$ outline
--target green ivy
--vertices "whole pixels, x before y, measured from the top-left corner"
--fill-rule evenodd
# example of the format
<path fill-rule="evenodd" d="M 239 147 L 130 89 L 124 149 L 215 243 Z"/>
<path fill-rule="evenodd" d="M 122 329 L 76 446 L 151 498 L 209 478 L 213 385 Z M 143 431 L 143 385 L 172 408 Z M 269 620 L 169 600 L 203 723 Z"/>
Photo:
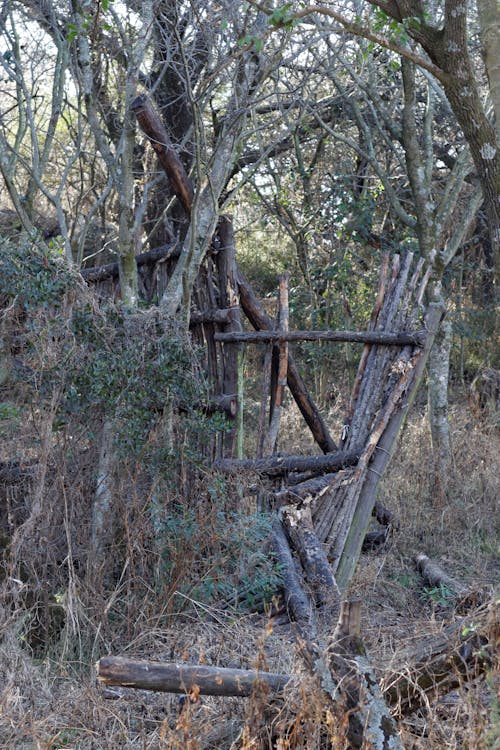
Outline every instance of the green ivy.
<path fill-rule="evenodd" d="M 64 252 L 62 246 L 56 242 L 52 242 L 48 246 L 28 238 L 21 244 L 11 244 L 9 240 L 0 240 L 0 293 L 10 301 L 15 299 L 27 309 L 55 307 L 59 307 L 66 293 L 77 285 L 77 273 L 71 271 L 64 259 Z"/>

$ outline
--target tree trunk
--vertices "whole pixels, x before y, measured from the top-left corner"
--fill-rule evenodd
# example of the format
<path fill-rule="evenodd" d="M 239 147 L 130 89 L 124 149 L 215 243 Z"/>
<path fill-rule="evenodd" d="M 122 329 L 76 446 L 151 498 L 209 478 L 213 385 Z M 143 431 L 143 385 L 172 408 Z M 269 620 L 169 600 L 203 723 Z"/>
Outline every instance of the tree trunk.
<path fill-rule="evenodd" d="M 442 489 L 444 489 L 452 461 L 452 454 L 450 432 L 448 417 L 448 387 L 451 343 L 452 327 L 450 319 L 445 318 L 442 322 L 439 330 L 436 335 L 432 349 L 429 355 L 428 368 L 429 379 L 428 390 L 429 415 L 431 431 L 432 444 L 436 476 Z"/>
<path fill-rule="evenodd" d="M 489 82 L 490 95 L 495 114 L 495 126 L 496 130 L 497 144 L 500 145 L 500 17 L 497 0 L 477 0 L 477 6 L 479 14 L 480 30 L 483 49 L 482 50 Z"/>

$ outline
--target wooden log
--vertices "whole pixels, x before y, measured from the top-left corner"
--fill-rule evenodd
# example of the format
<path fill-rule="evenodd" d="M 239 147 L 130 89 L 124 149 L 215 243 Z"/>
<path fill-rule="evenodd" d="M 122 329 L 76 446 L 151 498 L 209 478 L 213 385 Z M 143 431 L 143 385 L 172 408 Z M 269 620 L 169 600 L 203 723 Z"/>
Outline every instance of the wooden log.
<path fill-rule="evenodd" d="M 343 546 L 342 556 L 335 576 L 342 591 L 347 586 L 354 572 L 374 506 L 376 490 L 394 450 L 399 433 L 415 397 L 435 335 L 443 314 L 441 305 L 430 303 L 426 316 L 426 326 L 428 334 L 424 349 L 418 353 L 409 381 L 403 374 L 399 384 L 406 387 L 403 391 L 398 386 L 399 398 L 396 402 L 385 405 L 378 421 L 380 425 L 385 424 L 383 431 L 375 445 L 369 447 L 373 458 L 367 468 L 366 475 L 358 499 L 353 519 Z M 379 431 L 377 424 L 375 429 Z"/>
<path fill-rule="evenodd" d="M 280 455 L 259 459 L 220 459 L 213 464 L 215 468 L 226 473 L 235 474 L 245 471 L 249 471 L 270 476 L 282 476 L 291 471 L 301 471 L 312 470 L 317 473 L 337 471 L 348 466 L 354 465 L 359 461 L 360 452 L 355 449 L 348 452 L 334 452 L 319 456 Z"/>
<path fill-rule="evenodd" d="M 138 267 L 146 265 L 151 265 L 159 261 L 178 256 L 181 251 L 177 243 L 171 243 L 137 255 L 135 259 Z M 80 274 L 87 283 L 98 283 L 110 279 L 117 279 L 119 275 L 119 264 L 117 262 L 91 268 L 80 269 Z"/>
<path fill-rule="evenodd" d="M 467 587 L 447 574 L 441 566 L 427 557 L 425 554 L 419 553 L 414 558 L 417 569 L 427 583 L 436 588 L 443 588 L 450 591 L 453 595 L 461 596 L 465 595 L 468 591 Z"/>
<path fill-rule="evenodd" d="M 265 683 L 271 691 L 280 691 L 290 679 L 290 675 L 264 672 L 254 670 L 232 669 L 193 664 L 153 662 L 144 660 L 135 660 L 122 657 L 104 656 L 96 663 L 98 681 L 103 685 L 119 685 L 125 687 L 155 691 L 186 694 L 196 687 L 201 695 L 236 696 L 250 696 L 258 683 Z"/>
<path fill-rule="evenodd" d="M 213 396 L 203 408 L 204 412 L 208 414 L 212 414 L 216 412 L 224 412 L 229 418 L 234 420 L 237 416 L 238 406 L 237 395 L 232 395 L 220 394 L 222 395 Z"/>
<path fill-rule="evenodd" d="M 288 358 L 288 344 L 285 340 L 281 340 L 278 347 L 277 368 L 273 384 L 273 391 L 271 395 L 271 408 L 268 432 L 266 442 L 266 452 L 272 454 L 276 452 L 276 448 L 284 400 L 284 393 L 287 382 Z M 288 286 L 289 278 L 288 274 L 282 274 L 279 278 L 279 309 L 278 324 L 279 330 L 284 333 L 288 332 L 289 320 Z"/>
<path fill-rule="evenodd" d="M 266 343 L 271 342 L 275 343 L 305 341 L 319 341 L 365 343 L 389 346 L 423 346 L 426 335 L 426 331 L 403 331 L 396 333 L 387 333 L 383 331 L 366 331 L 362 332 L 334 330 L 314 331 L 297 330 L 288 332 L 276 331 L 246 331 L 238 333 L 215 333 L 215 339 L 223 343 Z"/>
<path fill-rule="evenodd" d="M 322 416 L 310 395 L 294 361 L 289 353 L 288 360 L 287 384 L 316 442 L 324 453 L 335 451 L 337 447 L 331 436 Z M 245 314 L 254 328 L 258 330 L 272 330 L 274 325 L 253 292 L 250 286 L 239 270 L 238 272 L 238 284 L 241 306 Z"/>
<path fill-rule="evenodd" d="M 401 649 L 395 653 L 385 669 L 385 675 L 381 682 L 382 690 L 386 701 L 392 706 L 396 706 L 399 714 L 406 714 L 428 704 L 429 698 L 448 693 L 465 681 L 471 681 L 491 668 L 492 661 L 498 653 L 500 635 L 499 602 L 490 602 L 469 615 L 443 628 L 441 632 L 423 637 L 409 647 Z"/>
<path fill-rule="evenodd" d="M 382 526 L 391 527 L 396 530 L 399 529 L 399 521 L 392 511 L 387 508 L 378 500 L 376 500 L 372 511 L 372 515 Z"/>
<path fill-rule="evenodd" d="M 333 636 L 332 653 L 330 659 L 331 671 L 338 683 L 338 688 L 346 696 L 349 719 L 349 728 L 348 737 L 353 748 L 363 748 L 363 750 L 404 750 L 398 735 L 397 727 L 383 696 L 360 635 L 361 603 L 358 599 L 342 603 L 339 620 Z"/>
<path fill-rule="evenodd" d="M 340 610 L 340 592 L 324 550 L 315 533 L 312 521 L 310 506 L 306 506 L 301 509 L 290 507 L 283 512 L 282 522 L 287 535 L 300 558 L 307 582 L 307 587 L 314 597 L 315 603 L 320 612 L 322 620 L 330 624 L 338 618 Z"/>
<path fill-rule="evenodd" d="M 192 312 L 190 316 L 190 326 L 199 325 L 205 323 L 227 324 L 231 321 L 232 311 L 228 308 L 220 309 L 206 310 L 198 312 Z"/>
<path fill-rule="evenodd" d="M 293 559 L 289 543 L 279 519 L 275 518 L 273 522 L 273 546 L 276 559 L 280 566 L 286 606 L 290 619 L 296 622 L 300 633 L 305 639 L 315 639 L 317 627 L 315 609 L 306 592 L 304 586 Z"/>
<path fill-rule="evenodd" d="M 193 204 L 194 192 L 192 184 L 182 163 L 159 116 L 146 95 L 142 94 L 135 98 L 131 105 L 133 111 L 141 128 L 148 138 L 157 155 L 159 160 L 169 179 L 173 190 L 179 199 L 185 211 L 189 216 Z"/>

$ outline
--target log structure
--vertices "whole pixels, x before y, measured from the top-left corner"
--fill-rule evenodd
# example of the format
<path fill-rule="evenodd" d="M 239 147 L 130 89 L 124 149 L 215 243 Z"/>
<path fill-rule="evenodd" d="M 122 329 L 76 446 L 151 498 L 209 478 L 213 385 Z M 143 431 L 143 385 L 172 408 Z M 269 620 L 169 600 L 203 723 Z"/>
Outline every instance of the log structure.
<path fill-rule="evenodd" d="M 275 326 L 238 268 L 231 217 L 221 216 L 191 295 L 190 321 L 193 340 L 205 348 L 207 373 L 211 383 L 210 403 L 228 403 L 228 426 L 205 451 L 217 469 L 231 473 L 255 472 L 266 477 L 265 504 L 273 515 L 273 538 L 275 555 L 281 565 L 286 606 L 316 666 L 312 670 L 320 674 L 333 624 L 340 613 L 341 599 L 355 571 L 376 502 L 378 485 L 388 464 L 403 423 L 415 395 L 442 315 L 441 307 L 431 304 L 423 308 L 423 298 L 430 273 L 422 260 L 414 265 L 412 253 L 382 257 L 377 293 L 367 332 L 289 331 L 287 281 L 280 279 L 280 316 Z M 356 637 L 342 631 L 353 627 L 355 606 L 349 612 L 342 610 L 336 639 L 345 644 L 338 661 L 325 664 L 323 687 L 328 695 L 332 684 L 347 684 L 348 701 L 357 715 L 350 723 L 351 743 L 354 747 L 401 747 L 364 655 Z M 291 351 L 294 341 L 357 341 L 363 348 L 341 435 L 335 440 L 304 382 Z M 240 380 L 238 374 L 240 350 L 246 343 L 263 342 L 268 346 L 269 377 L 264 378 L 260 435 L 255 458 L 235 460 L 237 441 L 235 414 L 239 411 Z M 151 144 L 188 221 L 193 208 L 195 189 L 158 115 L 148 98 L 140 95 L 131 105 L 139 124 Z M 323 456 L 283 456 L 276 453 L 285 382 Z M 183 667 L 182 675 L 171 671 L 168 683 L 216 685 L 232 678 L 225 673 L 215 677 L 198 670 L 193 683 Z M 98 667 L 103 677 L 114 664 L 102 660 Z M 255 332 L 243 331 L 242 312 Z M 165 255 L 173 263 L 178 248 L 169 248 Z M 149 679 L 152 673 L 143 664 L 141 681 Z M 352 727 L 357 723 L 361 739 L 357 745 Z M 392 523 L 386 522 L 382 542 L 386 539 Z M 271 406 L 265 429 L 267 400 Z M 254 676 L 238 684 L 250 686 Z M 348 672 L 348 663 L 356 665 L 353 673 Z M 334 673 L 340 674 L 340 683 L 335 683 Z"/>

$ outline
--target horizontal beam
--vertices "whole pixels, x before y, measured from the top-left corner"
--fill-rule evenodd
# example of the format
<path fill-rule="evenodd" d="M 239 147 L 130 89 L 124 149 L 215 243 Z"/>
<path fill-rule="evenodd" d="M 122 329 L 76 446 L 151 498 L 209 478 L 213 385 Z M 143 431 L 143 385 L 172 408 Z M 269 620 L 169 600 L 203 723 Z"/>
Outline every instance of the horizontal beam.
<path fill-rule="evenodd" d="M 298 330 L 289 332 L 273 331 L 223 332 L 215 334 L 215 340 L 226 343 L 259 343 L 291 341 L 318 341 L 345 342 L 394 346 L 404 346 L 408 345 L 423 346 L 427 334 L 425 330 L 410 332 L 387 333 L 375 331 L 356 332 L 352 331 L 335 331 L 331 330 L 319 331 L 306 331 Z"/>
<path fill-rule="evenodd" d="M 259 459 L 219 459 L 214 464 L 214 468 L 230 474 L 236 474 L 242 471 L 250 471 L 271 476 L 278 476 L 297 471 L 311 471 L 317 474 L 336 471 L 348 466 L 354 465 L 358 462 L 361 451 L 356 449 L 349 452 L 338 451 L 318 456 L 305 456 L 297 455 L 275 456 Z"/>
<path fill-rule="evenodd" d="M 185 694 L 196 688 L 203 695 L 236 696 L 250 696 L 258 683 L 266 683 L 272 692 L 281 690 L 292 677 L 289 675 L 264 672 L 253 670 L 234 669 L 179 663 L 167 663 L 128 659 L 123 657 L 105 656 L 97 662 L 96 669 L 99 682 L 104 685 L 117 685 L 130 688 Z"/>
<path fill-rule="evenodd" d="M 137 268 L 146 265 L 151 265 L 159 261 L 178 256 L 180 253 L 180 249 L 176 241 L 143 253 L 135 257 Z M 119 276 L 119 263 L 117 261 L 105 265 L 79 269 L 80 273 L 87 283 L 98 283 L 107 279 L 117 279 Z"/>

